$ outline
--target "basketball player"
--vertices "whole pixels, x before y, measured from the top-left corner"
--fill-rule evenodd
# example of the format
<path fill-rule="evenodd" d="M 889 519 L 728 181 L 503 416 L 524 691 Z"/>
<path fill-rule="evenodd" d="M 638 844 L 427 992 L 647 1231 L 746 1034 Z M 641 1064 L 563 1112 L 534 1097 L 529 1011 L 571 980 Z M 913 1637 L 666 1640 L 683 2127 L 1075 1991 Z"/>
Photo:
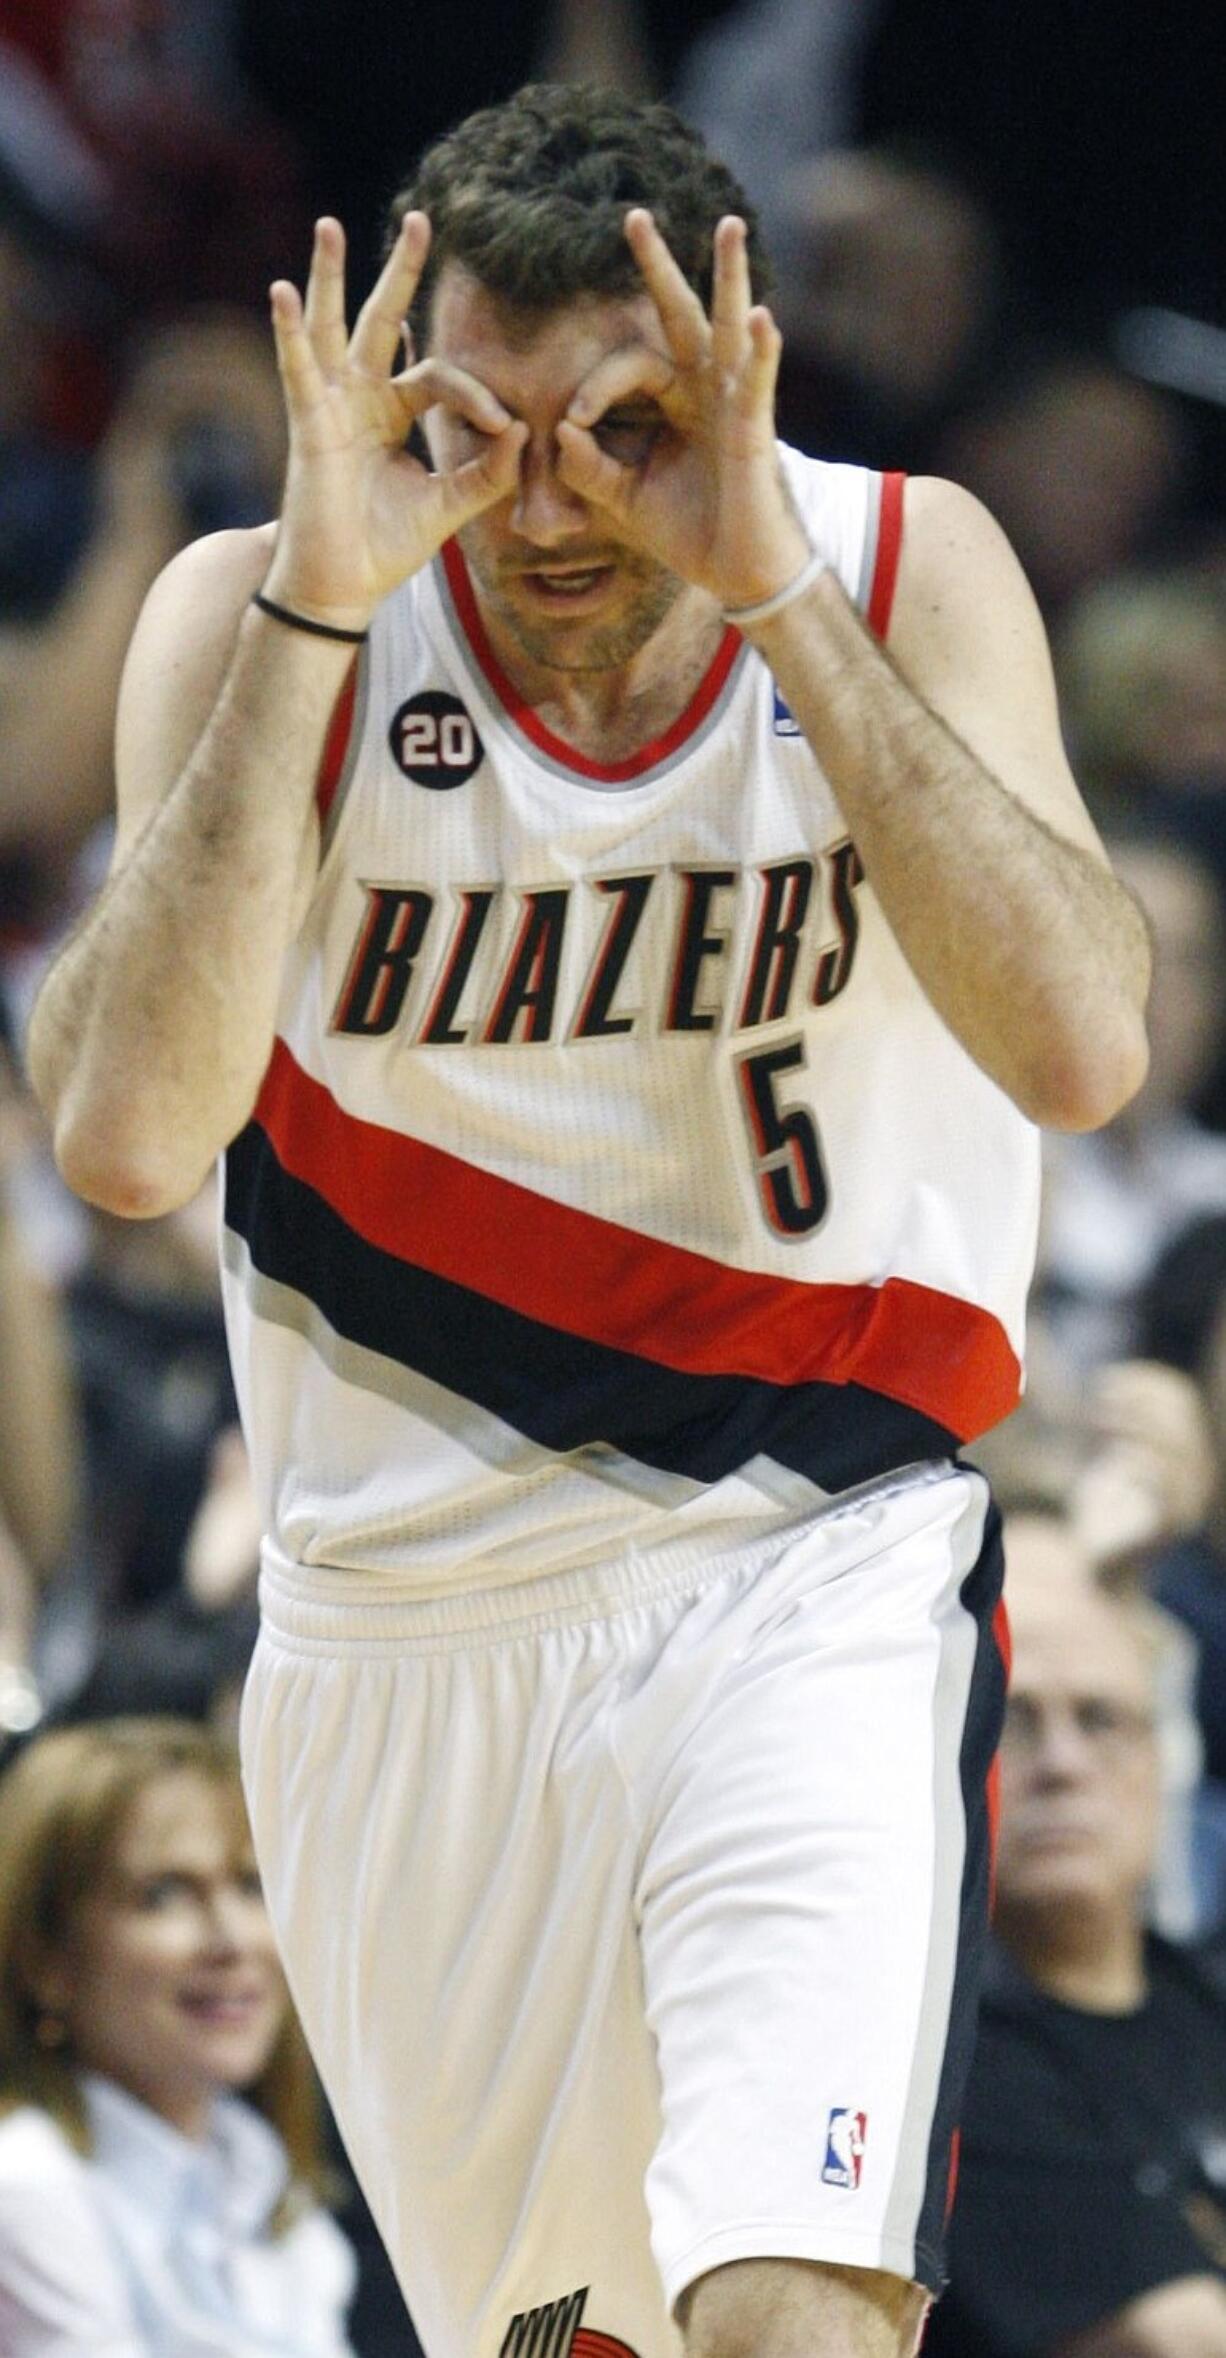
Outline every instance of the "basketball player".
<path fill-rule="evenodd" d="M 726 173 L 670 114 L 605 93 L 543 89 L 469 121 L 427 156 L 402 203 L 384 271 L 350 333 L 339 223 L 319 223 L 306 291 L 271 290 L 292 449 L 277 525 L 199 543 L 167 569 L 136 631 L 121 698 L 115 873 L 43 988 L 30 1049 L 66 1176 L 88 1197 L 139 1218 L 181 1201 L 226 1149 L 225 1276 L 238 1381 L 265 1514 L 264 1631 L 244 1705 L 245 1770 L 260 1854 L 298 2005 L 431 2358 L 840 2358 L 911 2351 L 940 2270 L 988 1876 L 989 1775 L 1001 1703 L 997 1538 L 984 1483 L 954 1453 L 1015 1403 L 1042 1122 L 1091 1128 L 1125 1102 L 1144 1070 L 1145 931 L 1108 869 L 1064 763 L 1042 631 L 1015 562 L 989 518 L 959 490 L 800 459 L 774 438 L 778 343 L 748 208 Z"/>

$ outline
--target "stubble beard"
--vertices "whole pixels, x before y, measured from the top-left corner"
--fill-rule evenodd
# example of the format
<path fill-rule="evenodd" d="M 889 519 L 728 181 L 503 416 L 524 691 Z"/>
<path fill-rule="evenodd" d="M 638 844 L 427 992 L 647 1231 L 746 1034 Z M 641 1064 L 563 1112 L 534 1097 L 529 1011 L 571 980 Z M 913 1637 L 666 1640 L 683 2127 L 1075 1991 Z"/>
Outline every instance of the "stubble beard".
<path fill-rule="evenodd" d="M 508 597 L 497 571 L 483 562 L 481 553 L 469 547 L 462 532 L 459 537 L 470 572 L 488 605 L 531 661 L 549 669 L 574 675 L 618 670 L 628 664 L 656 634 L 684 589 L 684 581 L 664 567 L 643 557 L 620 561 L 623 577 L 636 584 L 628 605 L 610 622 L 590 624 L 581 620 L 534 621 Z M 572 652 L 567 649 L 566 640 L 581 630 L 584 635 Z"/>

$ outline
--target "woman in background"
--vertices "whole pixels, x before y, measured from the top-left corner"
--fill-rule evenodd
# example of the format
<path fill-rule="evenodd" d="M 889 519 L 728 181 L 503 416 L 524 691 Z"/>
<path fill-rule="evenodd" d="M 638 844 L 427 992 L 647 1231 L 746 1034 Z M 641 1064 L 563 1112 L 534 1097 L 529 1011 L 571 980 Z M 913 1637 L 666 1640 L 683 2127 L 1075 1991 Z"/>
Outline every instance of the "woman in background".
<path fill-rule="evenodd" d="M 236 1766 L 229 1749 L 207 1730 L 174 1719 L 125 1719 L 54 1731 L 29 1744 L 0 1779 L 0 2346 L 6 2357 L 101 2352 L 115 2358 L 350 2358 L 344 2320 L 355 2273 L 347 2244 L 318 2201 L 323 2177 L 311 2066 L 290 2009 L 256 1875 Z"/>

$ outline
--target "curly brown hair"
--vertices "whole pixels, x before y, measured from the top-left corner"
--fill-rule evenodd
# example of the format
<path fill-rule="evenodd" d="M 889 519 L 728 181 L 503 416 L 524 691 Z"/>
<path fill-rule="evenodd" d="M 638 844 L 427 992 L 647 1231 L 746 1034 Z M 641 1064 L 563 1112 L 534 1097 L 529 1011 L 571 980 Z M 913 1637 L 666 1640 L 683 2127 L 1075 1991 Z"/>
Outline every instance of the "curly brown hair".
<path fill-rule="evenodd" d="M 445 263 L 457 261 L 512 311 L 544 314 L 586 295 L 617 297 L 641 291 L 642 281 L 624 235 L 625 213 L 634 206 L 649 206 L 685 277 L 710 307 L 713 233 L 721 215 L 737 213 L 747 222 L 751 283 L 756 301 L 768 293 L 772 278 L 753 209 L 733 175 L 671 108 L 603 87 L 544 83 L 528 85 L 503 104 L 475 113 L 429 148 L 390 207 L 389 246 L 407 210 L 422 209 L 432 220 L 432 244 L 410 316 L 420 350 L 426 343 L 431 297 Z"/>

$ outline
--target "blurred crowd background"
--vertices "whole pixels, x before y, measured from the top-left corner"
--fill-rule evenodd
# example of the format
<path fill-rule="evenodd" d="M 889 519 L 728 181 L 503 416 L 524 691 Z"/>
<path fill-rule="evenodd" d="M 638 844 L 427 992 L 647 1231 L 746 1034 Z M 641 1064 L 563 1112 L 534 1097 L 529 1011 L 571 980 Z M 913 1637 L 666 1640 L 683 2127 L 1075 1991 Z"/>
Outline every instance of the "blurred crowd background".
<path fill-rule="evenodd" d="M 1027 1404 L 980 1453 L 1008 1509 L 1058 1518 L 1105 1587 L 1143 1600 L 1160 1634 L 1165 1815 L 1149 1905 L 1175 1938 L 1210 1935 L 1226 1916 L 1226 351 L 1222 63 L 1188 0 L 1147 12 L 1100 0 L 526 0 L 400 0 L 0 0 L 0 1740 L 9 1748 L 53 1722 L 157 1709 L 230 1726 L 255 1627 L 256 1528 L 219 1319 L 213 1202 L 137 1227 L 85 1210 L 59 1186 L 22 1070 L 23 1027 L 38 976 L 106 867 L 115 697 L 123 653 L 146 588 L 175 549 L 202 532 L 275 514 L 284 438 L 265 310 L 269 279 L 304 274 L 313 215 L 326 208 L 347 223 L 355 303 L 374 274 L 385 202 L 426 140 L 465 113 L 539 76 L 606 80 L 675 101 L 729 159 L 761 214 L 776 266 L 784 436 L 814 454 L 951 475 L 981 495 L 1009 531 L 1047 616 L 1069 749 L 1093 812 L 1154 927 L 1153 1070 L 1138 1100 L 1101 1135 L 1051 1140 Z M 407 2346 L 372 2292 L 367 2358 Z"/>

